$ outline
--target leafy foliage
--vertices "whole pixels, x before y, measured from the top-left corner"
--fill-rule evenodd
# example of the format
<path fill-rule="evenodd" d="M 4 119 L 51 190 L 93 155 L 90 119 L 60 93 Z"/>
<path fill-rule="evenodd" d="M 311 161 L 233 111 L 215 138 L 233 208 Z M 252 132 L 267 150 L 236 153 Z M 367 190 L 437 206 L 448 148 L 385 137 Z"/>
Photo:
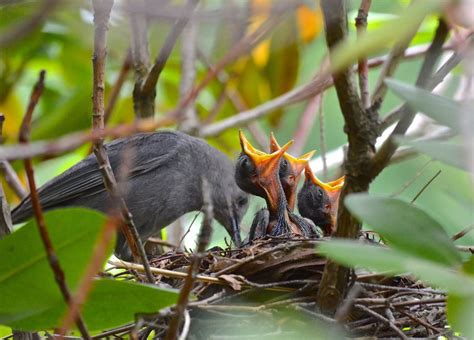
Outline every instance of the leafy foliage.
<path fill-rule="evenodd" d="M 354 241 L 334 240 L 319 246 L 318 251 L 343 264 L 354 267 L 362 266 L 378 271 L 392 274 L 411 273 L 421 279 L 433 285 L 447 290 L 449 294 L 448 305 L 448 315 L 453 327 L 461 332 L 469 338 L 473 336 L 472 322 L 466 322 L 474 312 L 474 305 L 471 301 L 474 297 L 474 277 L 470 271 L 462 269 L 461 257 L 439 223 L 420 209 L 398 199 L 362 194 L 348 196 L 345 203 L 353 215 L 372 226 L 390 246 L 390 248 L 377 245 L 369 245 Z M 468 264 L 474 261 L 471 254 Z"/>
<path fill-rule="evenodd" d="M 46 258 L 46 254 L 34 221 L 31 221 L 17 231 L 0 241 L 0 257 L 10 260 L 0 262 L 0 289 L 2 293 L 0 297 L 0 323 L 24 330 L 51 329 L 59 326 L 66 307 Z M 132 321 L 137 312 L 151 313 L 176 302 L 177 293 L 171 291 L 134 283 L 108 280 L 100 280 L 95 282 L 91 295 L 84 308 L 85 321 L 91 329 L 100 329 L 117 326 Z M 105 222 L 105 217 L 96 211 L 80 208 L 57 209 L 45 214 L 45 222 L 60 264 L 65 274 L 68 286 L 73 293 L 91 257 L 93 248 Z M 113 241 L 106 252 L 111 256 Z"/>

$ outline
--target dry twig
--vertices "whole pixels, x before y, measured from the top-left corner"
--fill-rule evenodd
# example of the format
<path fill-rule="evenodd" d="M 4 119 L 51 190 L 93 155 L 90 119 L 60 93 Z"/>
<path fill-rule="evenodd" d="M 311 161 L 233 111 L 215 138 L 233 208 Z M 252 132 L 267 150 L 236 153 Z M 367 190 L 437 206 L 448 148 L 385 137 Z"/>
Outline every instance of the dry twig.
<path fill-rule="evenodd" d="M 60 266 L 57 256 L 52 243 L 45 223 L 40 200 L 35 181 L 33 167 L 31 159 L 25 159 L 24 163 L 30 189 L 31 200 L 35 218 L 37 222 L 38 230 L 46 252 L 48 262 L 54 274 L 55 280 L 67 305 L 71 307 L 72 301 L 70 291 L 66 283 L 64 272 Z M 26 144 L 29 142 L 31 121 L 33 112 L 36 106 L 44 88 L 45 71 L 41 71 L 37 82 L 32 92 L 28 106 L 20 128 L 19 143 Z M 76 318 L 74 319 L 83 338 L 88 339 L 90 338 L 88 331 L 81 315 L 78 313 Z"/>
<path fill-rule="evenodd" d="M 175 312 L 169 324 L 168 330 L 165 339 L 169 340 L 176 339 L 178 334 L 178 330 L 184 313 L 187 307 L 189 297 L 195 278 L 197 275 L 202 258 L 208 244 L 209 244 L 212 231 L 213 209 L 209 184 L 206 178 L 202 178 L 203 206 L 204 218 L 201 227 L 200 233 L 198 237 L 198 243 L 188 270 L 187 276 L 180 291 L 180 293 L 177 304 L 175 308 Z"/>

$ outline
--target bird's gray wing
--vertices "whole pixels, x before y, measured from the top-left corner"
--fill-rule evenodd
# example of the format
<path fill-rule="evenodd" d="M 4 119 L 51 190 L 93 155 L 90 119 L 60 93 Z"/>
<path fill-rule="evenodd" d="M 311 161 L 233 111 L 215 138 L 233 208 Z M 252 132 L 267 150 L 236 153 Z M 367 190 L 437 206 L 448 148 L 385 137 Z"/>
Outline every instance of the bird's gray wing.
<path fill-rule="evenodd" d="M 65 206 L 73 203 L 75 199 L 82 198 L 98 194 L 105 191 L 102 176 L 97 163 L 95 156 L 91 155 L 68 170 L 45 184 L 39 190 L 40 200 L 44 208 L 52 208 L 60 206 Z M 177 145 L 166 145 L 169 147 L 163 148 L 157 146 L 151 147 L 157 142 L 161 144 L 161 141 L 148 138 L 147 140 L 142 137 L 137 144 L 147 142 L 150 144 L 148 149 L 141 149 L 138 144 L 135 149 L 132 142 L 130 150 L 132 156 L 131 167 L 128 172 L 128 180 L 137 177 L 154 170 L 169 162 L 171 158 L 175 157 L 178 148 L 172 147 Z M 123 158 L 124 143 L 111 143 L 106 147 L 110 162 L 113 170 L 116 174 Z M 31 201 L 29 196 L 16 207 L 12 213 L 15 223 L 19 222 L 31 216 Z"/>

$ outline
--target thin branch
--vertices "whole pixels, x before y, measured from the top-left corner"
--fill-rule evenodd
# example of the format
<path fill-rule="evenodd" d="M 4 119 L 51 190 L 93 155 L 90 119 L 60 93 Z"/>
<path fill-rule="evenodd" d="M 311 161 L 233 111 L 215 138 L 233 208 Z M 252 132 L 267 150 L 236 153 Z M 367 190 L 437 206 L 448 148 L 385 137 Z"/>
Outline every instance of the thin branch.
<path fill-rule="evenodd" d="M 296 154 L 301 154 L 306 144 L 308 138 L 314 126 L 314 122 L 318 116 L 322 105 L 322 92 L 310 100 L 304 111 L 303 111 L 299 120 L 298 126 L 295 131 L 293 138 L 294 142 L 295 141 L 291 147 L 291 151 Z"/>
<path fill-rule="evenodd" d="M 203 206 L 204 218 L 201 227 L 200 233 L 198 237 L 198 242 L 196 250 L 193 255 L 190 265 L 188 269 L 187 277 L 184 282 L 180 292 L 174 315 L 170 321 L 165 339 L 170 340 L 176 339 L 178 335 L 178 330 L 184 313 L 187 307 L 189 296 L 196 276 L 197 276 L 204 253 L 209 243 L 212 232 L 213 209 L 209 184 L 206 178 L 202 178 Z"/>
<path fill-rule="evenodd" d="M 31 159 L 25 159 L 24 163 L 30 189 L 31 200 L 35 218 L 37 222 L 37 227 L 46 252 L 48 262 L 54 274 L 55 280 L 67 305 L 71 307 L 71 294 L 66 282 L 64 272 L 60 265 L 45 223 L 40 200 L 35 181 L 33 167 Z M 33 112 L 44 89 L 45 70 L 40 72 L 38 81 L 33 89 L 27 109 L 20 128 L 19 139 L 19 143 L 26 144 L 29 142 L 30 134 L 30 128 Z M 77 314 L 75 321 L 80 332 L 83 338 L 89 339 L 90 337 L 85 324 L 80 314 Z"/>
<path fill-rule="evenodd" d="M 172 28 L 153 65 L 145 77 L 141 86 L 141 95 L 147 96 L 154 92 L 160 75 L 165 66 L 168 59 L 180 34 L 183 30 L 191 16 L 199 1 L 200 0 L 188 0 L 182 12 L 187 14 L 177 19 Z"/>
<path fill-rule="evenodd" d="M 324 113 L 325 115 L 323 104 L 324 103 L 323 96 L 323 91 L 321 94 L 321 103 L 319 107 L 318 117 L 319 119 L 320 146 L 320 150 L 322 162 L 323 176 L 326 181 L 328 174 L 327 157 L 326 159 L 327 150 L 325 122 L 325 118 Z"/>
<path fill-rule="evenodd" d="M 93 95 L 92 122 L 94 131 L 104 130 L 104 84 L 106 51 L 107 31 L 110 12 L 113 5 L 113 0 L 93 0 L 95 33 L 94 40 L 93 75 Z M 140 261 L 144 266 L 147 279 L 150 283 L 154 283 L 154 279 L 149 266 L 143 246 L 133 221 L 132 216 L 120 194 L 116 180 L 106 151 L 104 147 L 102 139 L 98 139 L 94 144 L 93 150 L 97 160 L 103 179 L 104 185 L 109 193 L 113 201 L 117 206 L 120 213 L 125 224 L 122 231 L 130 247 L 135 260 Z"/>
<path fill-rule="evenodd" d="M 428 165 L 429 165 L 434 161 L 432 160 L 428 160 L 417 172 L 412 178 L 405 183 L 404 184 L 400 189 L 392 194 L 391 197 L 395 197 L 400 195 L 417 180 L 424 172 L 424 171 Z"/>
<path fill-rule="evenodd" d="M 415 29 L 404 39 L 402 41 L 398 41 L 390 52 L 388 56 L 383 65 L 382 69 L 380 73 L 373 93 L 372 105 L 382 102 L 387 92 L 387 87 L 384 81 L 387 77 L 391 77 L 394 73 L 400 61 L 403 57 L 407 48 L 409 47 L 410 42 L 413 38 L 417 30 Z M 412 2 L 410 6 L 414 3 Z"/>
<path fill-rule="evenodd" d="M 22 199 L 27 196 L 27 192 L 23 186 L 17 174 L 9 162 L 5 160 L 0 160 L 0 171 L 4 177 L 6 182 L 16 195 L 21 199 Z"/>
<path fill-rule="evenodd" d="M 122 64 L 119 74 L 111 90 L 104 113 L 104 123 L 106 124 L 110 118 L 113 110 L 116 104 L 119 97 L 120 92 L 127 77 L 128 73 L 130 70 L 132 65 L 132 61 L 131 50 L 129 49 Z"/>
<path fill-rule="evenodd" d="M 183 280 L 187 278 L 189 274 L 179 271 L 175 271 L 164 269 L 152 267 L 151 269 L 152 273 L 170 278 L 183 279 Z M 109 261 L 108 263 L 116 268 L 120 268 L 130 270 L 144 272 L 144 268 L 142 265 L 119 260 L 114 261 Z M 217 277 L 197 274 L 193 280 L 209 284 L 216 284 L 226 286 L 230 286 L 230 283 L 224 280 Z M 293 292 L 296 290 L 294 288 L 282 287 L 270 287 L 261 289 L 265 290 L 279 292 Z M 250 286 L 245 284 L 241 287 L 250 288 L 254 288 Z"/>
<path fill-rule="evenodd" d="M 395 137 L 405 134 L 416 115 L 416 111 L 406 106 L 407 108 L 403 113 L 403 115 L 393 131 L 389 137 L 374 157 L 374 161 L 371 173 L 371 177 L 374 178 L 380 173 L 389 162 L 399 145 L 395 141 Z M 449 28 L 444 19 L 440 19 L 433 41 L 427 53 L 416 82 L 417 87 L 426 88 L 429 84 L 430 80 L 432 76 L 435 65 L 442 51 L 442 47 L 449 33 Z"/>
<path fill-rule="evenodd" d="M 368 190 L 371 178 L 367 176 L 366 171 L 371 165 L 376 139 L 378 135 L 378 116 L 370 110 L 365 110 L 354 83 L 353 75 L 349 67 L 332 76 L 345 123 L 345 131 L 348 136 L 349 145 L 345 165 L 346 182 L 341 194 L 341 203 L 348 194 L 356 192 L 364 192 Z M 318 293 L 317 302 L 323 312 L 334 313 L 345 295 L 349 278 L 349 269 L 329 260 L 326 264 Z M 345 0 L 325 0 L 321 2 L 325 20 L 326 41 L 330 51 L 330 57 L 332 57 L 331 50 L 347 37 L 347 20 L 345 4 Z M 351 215 L 345 206 L 341 205 L 338 212 L 337 227 L 334 236 L 348 238 L 356 238 L 361 228 L 361 223 Z"/>
<path fill-rule="evenodd" d="M 470 232 L 474 230 L 474 224 L 473 224 L 457 233 L 452 236 L 452 240 L 454 241 L 458 240 L 463 237 Z"/>
<path fill-rule="evenodd" d="M 45 20 L 52 13 L 59 3 L 59 0 L 44 0 L 41 4 L 37 11 L 32 15 L 26 19 L 22 20 L 8 31 L 3 34 L 0 38 L 0 49 L 2 49 L 19 41 L 20 41 L 27 36 L 37 29 Z"/>
<path fill-rule="evenodd" d="M 440 175 L 442 171 L 441 170 L 437 170 L 439 171 L 427 182 L 415 196 L 411 201 L 411 204 L 413 204 L 421 195 L 435 179 Z"/>
<path fill-rule="evenodd" d="M 359 304 L 355 304 L 354 307 L 361 310 L 374 317 L 378 320 L 381 321 L 389 326 L 393 331 L 397 333 L 398 336 L 402 339 L 408 339 L 408 337 L 393 323 L 389 320 L 378 313 L 375 312 L 365 306 Z"/>
<path fill-rule="evenodd" d="M 79 314 L 92 288 L 94 278 L 101 269 L 108 253 L 106 251 L 116 232 L 117 228 L 121 221 L 114 216 L 108 218 L 102 229 L 100 234 L 94 246 L 94 250 L 90 261 L 83 275 L 82 276 L 75 294 L 71 300 L 71 303 L 64 316 L 58 333 L 62 336 L 66 335 L 72 324 Z"/>
<path fill-rule="evenodd" d="M 308 83 L 298 87 L 283 94 L 256 107 L 215 123 L 201 128 L 200 136 L 205 137 L 209 137 L 218 135 L 228 129 L 245 125 L 252 121 L 263 117 L 282 107 L 301 101 L 314 96 L 332 86 L 332 80 L 328 77 L 316 77 Z"/>
<path fill-rule="evenodd" d="M 368 79 L 368 68 L 367 57 L 358 60 L 358 66 L 359 84 L 361 100 L 365 109 L 368 109 L 370 106 L 370 97 Z M 367 29 L 367 20 L 369 11 L 371 4 L 371 0 L 361 0 L 361 4 L 359 8 L 357 17 L 355 19 L 355 24 L 358 38 L 364 35 Z"/>
<path fill-rule="evenodd" d="M 41 141 L 33 142 L 27 145 L 17 145 L 0 147 L 0 158 L 8 160 L 17 160 L 39 156 L 55 156 L 75 149 L 88 142 L 93 142 L 106 137 L 116 138 L 125 137 L 140 132 L 148 132 L 175 124 L 175 119 L 170 115 L 157 121 L 152 118 L 140 119 L 131 123 L 123 124 L 110 128 L 106 127 L 101 131 L 87 131 L 71 133 L 54 141 Z M 316 77 L 308 83 L 290 91 L 263 104 L 247 111 L 207 126 L 203 128 L 204 136 L 216 136 L 227 129 L 244 125 L 253 120 L 266 116 L 276 109 L 302 101 L 314 96 L 329 88 L 333 85 L 331 77 L 320 78 Z M 439 84 L 447 73 L 461 61 L 463 55 L 459 52 L 454 54 L 452 58 L 442 67 L 438 71 L 432 79 L 431 84 Z M 376 57 L 368 61 L 369 67 L 379 67 L 385 57 Z M 424 48 L 406 54 L 407 58 L 417 57 L 425 54 Z M 399 118 L 395 118 L 390 125 Z M 382 127 L 386 127 L 384 122 Z"/>
<path fill-rule="evenodd" d="M 275 26 L 283 20 L 285 12 L 283 11 L 274 13 L 261 25 L 252 33 L 244 37 L 234 45 L 234 47 L 216 64 L 214 68 L 207 73 L 202 81 L 189 92 L 185 99 L 181 101 L 177 108 L 172 111 L 172 116 L 174 117 L 182 115 L 182 110 L 192 101 L 196 99 L 198 95 L 217 75 L 226 66 L 241 56 L 251 51 L 253 47 L 260 43 Z M 289 7 L 294 5 L 291 1 Z"/>
<path fill-rule="evenodd" d="M 2 184 L 0 182 L 0 240 L 4 236 L 11 233 L 13 229 L 12 227 L 12 223 L 10 211 L 10 208 L 7 202 L 3 188 Z M 0 143 L 4 142 L 3 141 L 3 123 L 5 119 L 3 115 L 0 112 Z M 3 165 L 4 161 L 3 160 L 0 164 Z M 6 161 L 5 163 L 9 165 Z"/>

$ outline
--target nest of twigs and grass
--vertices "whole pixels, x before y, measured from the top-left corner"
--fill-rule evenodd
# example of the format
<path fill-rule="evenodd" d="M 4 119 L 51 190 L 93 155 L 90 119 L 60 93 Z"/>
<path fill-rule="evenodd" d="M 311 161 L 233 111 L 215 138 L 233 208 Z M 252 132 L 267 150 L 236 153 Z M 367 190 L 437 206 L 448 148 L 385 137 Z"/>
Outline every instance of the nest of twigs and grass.
<path fill-rule="evenodd" d="M 335 316 L 329 317 L 320 312 L 316 304 L 316 296 L 326 261 L 317 251 L 317 245 L 325 240 L 315 240 L 268 238 L 255 241 L 250 245 L 237 250 L 215 247 L 207 251 L 201 262 L 198 276 L 194 278 L 192 293 L 193 297 L 187 307 L 181 332 L 188 339 L 224 339 L 283 338 L 288 339 L 358 337 L 398 338 L 413 337 L 433 338 L 452 335 L 446 321 L 446 292 L 430 288 L 409 276 L 389 276 L 358 270 L 352 273 L 349 292 L 343 304 L 339 307 Z M 157 285 L 181 289 L 184 280 L 178 276 L 186 273 L 194 255 L 189 252 L 172 252 L 153 257 L 150 262 L 152 267 L 163 271 L 162 275 L 155 273 Z M 154 334 L 160 338 L 165 335 L 173 309 L 162 312 L 159 316 L 144 316 L 134 325 L 119 331 L 126 332 L 133 328 L 140 338 Z M 138 278 L 143 273 L 132 269 L 120 275 L 133 275 Z M 374 242 L 367 234 L 363 237 L 369 242 Z"/>

